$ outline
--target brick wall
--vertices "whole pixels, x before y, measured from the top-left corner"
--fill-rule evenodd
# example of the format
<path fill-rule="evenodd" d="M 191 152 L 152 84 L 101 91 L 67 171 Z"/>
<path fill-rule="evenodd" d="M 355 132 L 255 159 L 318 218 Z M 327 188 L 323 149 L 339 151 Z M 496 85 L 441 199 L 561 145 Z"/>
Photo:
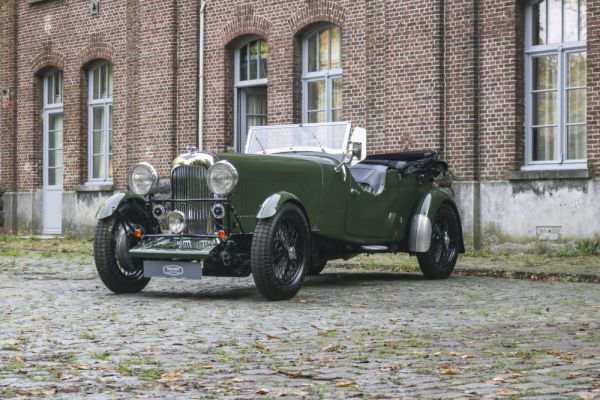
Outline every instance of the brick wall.
<path fill-rule="evenodd" d="M 522 31 L 521 7 L 515 0 L 480 0 L 479 5 L 480 20 L 479 25 L 480 36 L 479 53 L 479 150 L 481 162 L 481 178 L 486 179 L 501 179 L 506 171 L 518 169 L 522 164 L 522 141 L 524 137 L 522 102 L 524 97 L 522 43 L 523 38 Z"/>
<path fill-rule="evenodd" d="M 270 124 L 300 122 L 301 113 L 301 35 L 316 23 L 328 22 L 341 26 L 343 34 L 343 117 L 368 129 L 370 152 L 428 148 L 441 150 L 460 180 L 499 179 L 509 170 L 519 169 L 523 161 L 523 32 L 522 3 L 512 0 L 380 0 L 316 0 L 286 1 L 208 0 L 206 10 L 204 148 L 219 151 L 233 145 L 233 53 L 235 42 L 248 35 L 257 35 L 269 41 L 268 120 Z M 106 59 L 114 63 L 114 141 L 115 183 L 118 190 L 125 187 L 129 167 L 139 160 L 150 160 L 165 175 L 175 154 L 197 139 L 199 0 L 148 2 L 136 0 L 102 2 L 100 16 L 91 16 L 87 3 L 76 0 L 50 0 L 32 5 L 23 0 L 6 0 L 0 3 L 0 175 L 8 191 L 29 191 L 41 188 L 41 162 L 40 83 L 43 72 L 52 66 L 64 70 L 65 94 L 64 157 L 66 190 L 71 190 L 87 180 L 87 67 L 96 59 Z M 599 0 L 588 0 L 588 160 L 600 172 L 600 127 L 597 122 L 600 74 Z"/>
<path fill-rule="evenodd" d="M 16 75 L 16 55 L 15 51 L 17 30 L 16 23 L 16 0 L 5 0 L 0 3 L 0 179 L 4 184 L 7 191 L 14 191 L 16 186 L 16 148 L 16 98 L 17 94 Z"/>
<path fill-rule="evenodd" d="M 591 165 L 597 177 L 600 175 L 600 1 L 596 0 L 588 1 L 587 8 L 588 8 L 587 19 L 587 43 L 588 47 L 587 74 L 587 135 L 588 163 Z"/>

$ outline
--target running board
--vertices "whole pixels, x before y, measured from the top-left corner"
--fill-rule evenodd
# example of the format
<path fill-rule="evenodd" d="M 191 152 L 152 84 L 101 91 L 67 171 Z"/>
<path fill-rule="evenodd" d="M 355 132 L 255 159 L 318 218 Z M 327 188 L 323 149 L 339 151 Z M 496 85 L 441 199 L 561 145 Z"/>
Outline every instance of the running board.
<path fill-rule="evenodd" d="M 361 249 L 362 250 L 368 253 L 381 253 L 388 252 L 389 250 L 388 246 L 378 245 L 370 245 L 366 246 L 362 246 Z"/>

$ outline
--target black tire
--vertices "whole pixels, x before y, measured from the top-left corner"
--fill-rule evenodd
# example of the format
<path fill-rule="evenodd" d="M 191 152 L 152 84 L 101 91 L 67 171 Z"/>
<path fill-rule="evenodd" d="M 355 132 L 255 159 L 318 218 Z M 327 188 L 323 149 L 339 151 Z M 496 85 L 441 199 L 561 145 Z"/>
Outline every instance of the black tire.
<path fill-rule="evenodd" d="M 432 224 L 432 236 L 429 251 L 424 253 L 417 253 L 417 256 L 420 268 L 424 276 L 429 279 L 445 279 L 449 277 L 453 271 L 457 261 L 459 251 L 460 235 L 459 219 L 453 208 L 447 204 L 442 204 L 437 213 Z"/>
<path fill-rule="evenodd" d="M 143 290 L 151 279 L 143 277 L 143 264 L 141 260 L 131 259 L 123 250 L 119 255 L 117 249 L 127 247 L 127 250 L 133 246 L 135 240 L 128 236 L 127 237 L 123 222 L 124 218 L 132 227 L 143 227 L 146 222 L 140 220 L 140 212 L 135 210 L 132 206 L 126 206 L 111 216 L 97 223 L 94 241 L 94 258 L 97 270 L 102 281 L 108 289 L 117 294 L 137 293 Z"/>
<path fill-rule="evenodd" d="M 314 261 L 313 259 L 313 263 L 311 267 L 307 272 L 308 277 L 309 276 L 314 276 L 318 275 L 323 271 L 327 264 L 327 260 L 320 260 Z"/>
<path fill-rule="evenodd" d="M 259 292 L 268 300 L 285 300 L 294 297 L 300 288 L 306 272 L 310 269 L 312 262 L 311 238 L 308 224 L 301 210 L 294 204 L 287 202 L 277 213 L 274 217 L 258 221 L 253 237 L 251 252 L 251 264 L 254 281 Z"/>

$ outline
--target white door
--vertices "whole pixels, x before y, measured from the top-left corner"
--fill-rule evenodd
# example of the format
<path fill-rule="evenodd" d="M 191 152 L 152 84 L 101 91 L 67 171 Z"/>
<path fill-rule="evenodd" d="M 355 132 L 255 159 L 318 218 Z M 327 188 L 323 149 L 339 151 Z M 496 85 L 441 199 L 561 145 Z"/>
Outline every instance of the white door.
<path fill-rule="evenodd" d="M 63 183 L 63 113 L 61 108 L 57 110 L 46 110 L 44 113 L 44 149 L 43 172 L 43 234 L 62 234 L 62 205 Z"/>

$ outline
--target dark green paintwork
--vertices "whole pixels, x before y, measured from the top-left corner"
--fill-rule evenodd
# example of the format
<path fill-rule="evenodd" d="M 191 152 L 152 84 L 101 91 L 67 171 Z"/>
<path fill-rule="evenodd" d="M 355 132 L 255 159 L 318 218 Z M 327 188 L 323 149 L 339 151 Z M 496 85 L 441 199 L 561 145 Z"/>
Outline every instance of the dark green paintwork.
<path fill-rule="evenodd" d="M 231 203 L 241 223 L 244 233 L 253 233 L 258 219 L 270 218 L 288 201 L 296 202 L 305 212 L 312 231 L 318 236 L 361 245 L 408 243 L 413 215 L 420 213 L 426 214 L 432 222 L 439 207 L 444 201 L 456 207 L 448 188 L 442 188 L 429 182 L 420 183 L 415 175 L 403 176 L 393 169 L 387 170 L 384 190 L 376 195 L 362 189 L 352 176 L 347 166 L 337 169 L 339 161 L 324 154 L 314 153 L 302 154 L 253 155 L 233 153 L 215 155 L 217 160 L 226 160 L 235 166 L 239 174 L 238 183 L 231 195 Z M 172 246 L 160 246 L 154 241 L 145 247 L 138 247 L 131 252 L 133 256 L 145 258 L 205 259 L 212 248 L 182 250 Z M 133 200 L 143 202 L 145 198 L 131 193 L 119 193 L 106 200 L 97 214 L 98 219 L 108 218 L 122 203 Z M 242 232 L 241 228 L 234 228 L 233 234 Z"/>
<path fill-rule="evenodd" d="M 254 230 L 256 219 L 269 217 L 287 201 L 297 199 L 306 212 L 312 231 L 321 236 L 339 240 L 363 244 L 374 244 L 397 243 L 406 239 L 412 216 L 416 211 L 417 204 L 428 192 L 436 193 L 432 209 L 427 213 L 434 215 L 442 201 L 454 201 L 441 190 L 430 183 L 419 184 L 414 176 L 402 177 L 396 170 L 387 170 L 385 188 L 382 193 L 375 195 L 361 189 L 352 177 L 347 167 L 336 170 L 339 161 L 324 155 L 301 155 L 297 154 L 269 155 L 220 154 L 218 158 L 230 161 L 239 171 L 239 182 L 232 195 L 232 203 L 241 220 L 245 231 L 250 232 Z M 258 212 L 264 204 L 262 215 Z"/>

